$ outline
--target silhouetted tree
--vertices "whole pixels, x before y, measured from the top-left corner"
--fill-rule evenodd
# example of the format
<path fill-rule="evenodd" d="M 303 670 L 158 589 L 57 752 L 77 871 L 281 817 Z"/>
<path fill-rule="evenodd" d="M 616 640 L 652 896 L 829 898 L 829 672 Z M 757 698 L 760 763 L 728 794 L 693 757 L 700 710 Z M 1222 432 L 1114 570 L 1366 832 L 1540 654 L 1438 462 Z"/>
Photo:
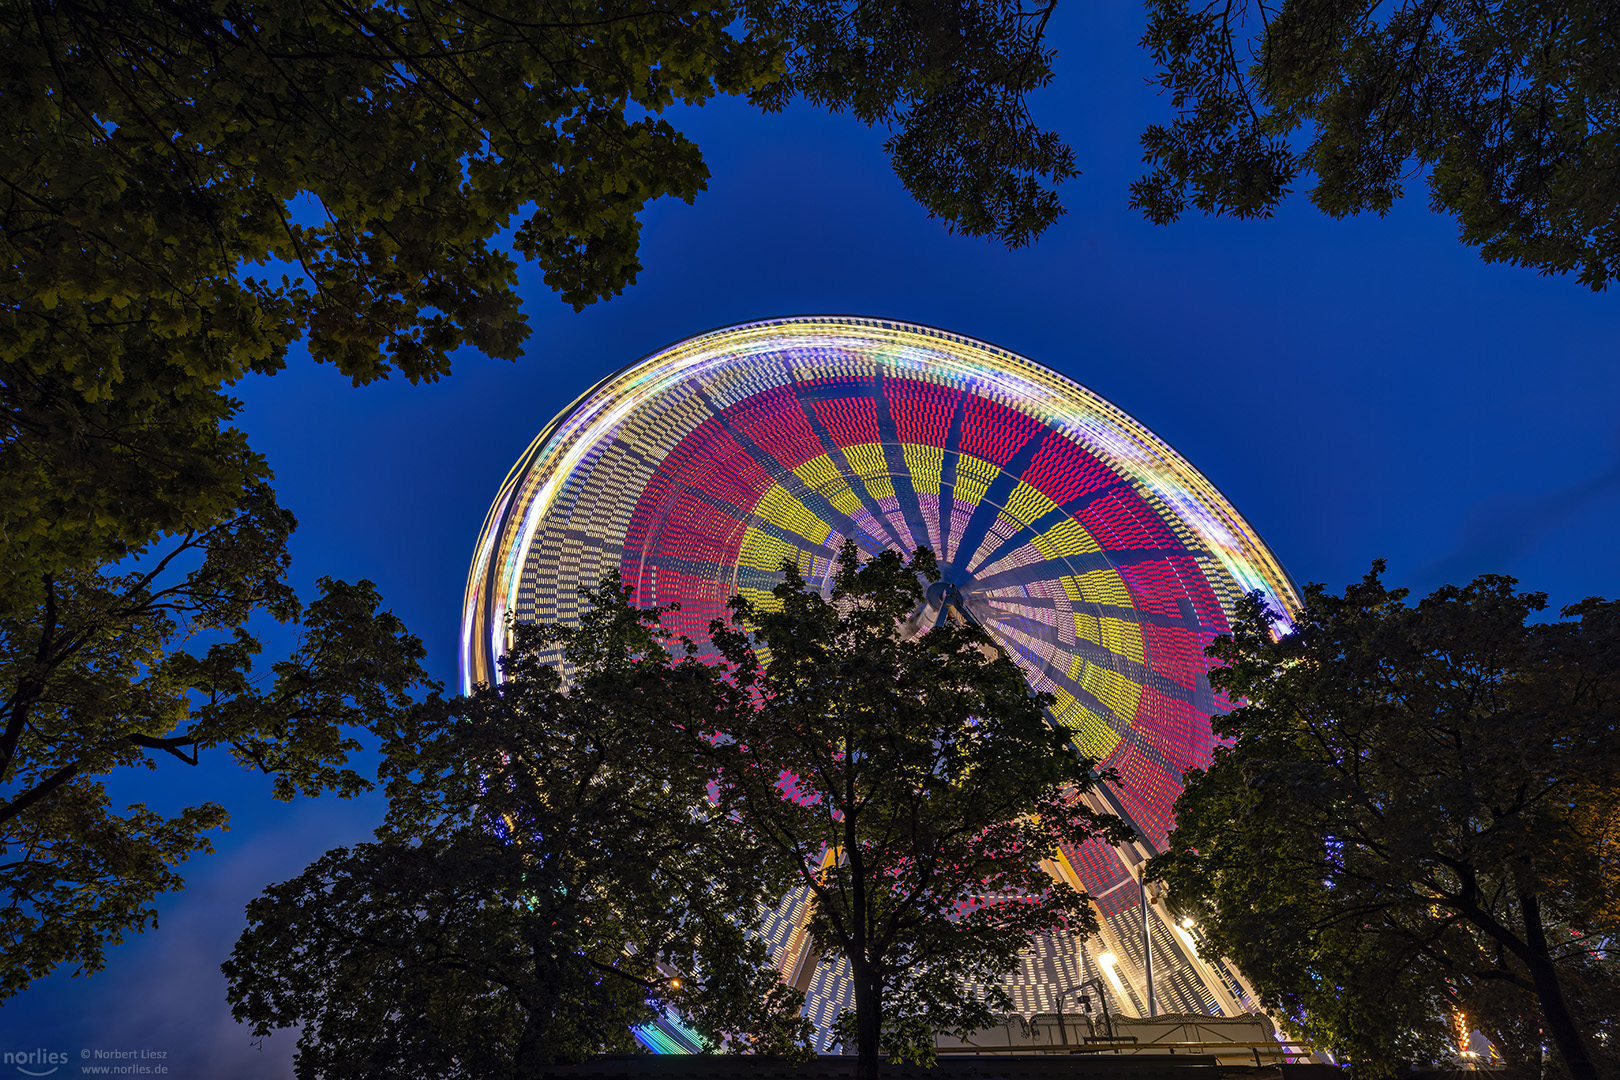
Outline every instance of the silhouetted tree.
<path fill-rule="evenodd" d="M 1289 0 L 1274 4 L 1247 0 L 1148 0 L 1149 23 L 1143 42 L 1159 67 L 1158 83 L 1170 93 L 1176 119 L 1147 129 L 1142 141 L 1152 172 L 1133 186 L 1133 204 L 1158 223 L 1174 220 L 1190 202 L 1205 213 L 1268 217 L 1297 180 L 1309 175 L 1311 200 L 1330 216 L 1387 211 L 1418 177 L 1426 179 L 1432 207 L 1457 219 L 1462 242 L 1479 248 L 1484 259 L 1568 274 L 1597 291 L 1620 273 L 1620 45 L 1620 10 L 1603 0 L 1550 4 L 1519 0 L 1484 5 L 1452 0 L 1404 0 L 1388 5 Z"/>
<path fill-rule="evenodd" d="M 134 566 L 82 568 L 45 576 L 38 607 L 0 611 L 0 974 L 0 999 L 65 962 L 87 972 L 101 969 L 105 944 L 157 923 L 153 898 L 184 884 L 177 865 L 211 846 L 207 834 L 227 823 L 226 809 L 210 802 L 167 818 L 139 803 L 117 812 L 110 804 L 104 778 L 176 758 L 194 765 L 212 750 L 271 776 L 277 799 L 332 790 L 347 798 L 372 786 L 346 764 L 358 731 L 382 723 L 408 704 L 411 691 L 427 685 L 421 644 L 381 604 L 372 584 L 321 580 L 321 595 L 305 607 L 284 580 L 294 519 L 260 487 L 226 521 L 155 546 Z M 261 632 L 250 620 L 267 617 L 296 625 L 296 646 L 265 673 L 255 671 Z"/>
<path fill-rule="evenodd" d="M 299 1077 L 530 1077 L 544 1065 L 639 1048 L 629 1030 L 672 1008 L 716 1046 L 753 1052 L 800 1053 L 809 1030 L 798 1014 L 803 996 L 783 984 L 762 943 L 751 935 L 762 903 L 783 889 L 744 832 L 708 794 L 709 768 L 697 750 L 697 726 L 713 719 L 721 692 L 719 672 L 692 659 L 671 657 L 655 610 L 633 610 L 615 575 L 596 590 L 577 629 L 517 627 L 501 684 L 449 702 L 431 700 L 413 711 L 386 744 L 389 811 L 376 843 L 332 850 L 293 880 L 273 886 L 248 907 L 249 925 L 225 967 L 233 1013 L 260 1033 L 301 1024 L 296 1067 Z"/>
<path fill-rule="evenodd" d="M 911 1060 L 932 1061 L 934 1031 L 986 1026 L 1010 1005 L 1000 984 L 1037 931 L 1096 932 L 1096 916 L 1086 895 L 1048 876 L 1039 865 L 1054 856 L 1059 839 L 1077 844 L 1092 836 L 1122 843 L 1132 832 L 1119 818 L 1092 813 L 1073 797 L 1093 786 L 1095 761 L 1077 756 L 1066 732 L 1047 724 L 1043 710 L 1051 698 L 1031 691 L 1020 670 L 976 625 L 950 622 L 916 636 L 906 628 L 925 600 L 922 580 L 937 580 L 934 556 L 924 547 L 909 562 L 888 551 L 861 565 L 853 542 L 844 543 L 827 598 L 810 589 L 791 562 L 771 602 L 731 601 L 736 628 L 717 621 L 710 632 L 730 666 L 736 694 L 712 738 L 720 801 L 811 895 L 810 932 L 822 953 L 848 959 L 855 992 L 854 1032 L 860 1078 L 875 1077 L 880 1049 Z M 982 998 L 964 984 L 991 984 Z"/>
<path fill-rule="evenodd" d="M 37 600 L 41 574 L 120 555 L 158 534 L 210 527 L 231 513 L 242 490 L 270 474 L 231 424 L 239 405 L 223 389 L 247 374 L 279 371 L 295 342 L 360 385 L 397 372 L 413 382 L 443 377 L 460 347 L 515 359 L 527 336 L 513 256 L 538 262 L 547 284 L 578 309 L 636 281 L 641 210 L 666 194 L 691 202 L 709 178 L 699 150 L 661 115 L 672 106 L 740 94 L 777 109 L 797 95 L 898 129 L 890 146 L 902 179 L 927 208 L 961 229 L 1023 244 L 1061 212 L 1049 185 L 1073 174 L 1071 153 L 1028 119 L 1024 97 L 1051 76 L 1043 15 L 1004 0 L 958 0 L 931 6 L 687 0 L 673 5 L 642 0 L 409 0 L 230 0 L 8 0 L 0 5 L 0 268 L 0 604 Z"/>
<path fill-rule="evenodd" d="M 1292 633 L 1273 641 L 1271 615 L 1251 597 L 1233 630 L 1208 650 L 1222 662 L 1210 681 L 1241 704 L 1214 725 L 1224 740 L 1208 769 L 1188 772 L 1168 852 L 1150 863 L 1150 873 L 1169 883 L 1169 901 L 1196 914 L 1205 952 L 1235 959 L 1270 1009 L 1316 1045 L 1379 1071 L 1404 1058 L 1442 1059 L 1455 1047 L 1457 1026 L 1482 1029 L 1511 1062 L 1530 1063 L 1551 1043 L 1571 1078 L 1613 1075 L 1620 1032 L 1620 967 L 1615 958 L 1614 806 L 1620 791 L 1620 605 L 1592 599 L 1565 609 L 1562 622 L 1530 623 L 1546 596 L 1516 591 L 1512 578 L 1485 576 L 1464 587 L 1444 587 L 1410 608 L 1404 590 L 1386 588 L 1380 564 L 1341 596 L 1311 585 Z"/>

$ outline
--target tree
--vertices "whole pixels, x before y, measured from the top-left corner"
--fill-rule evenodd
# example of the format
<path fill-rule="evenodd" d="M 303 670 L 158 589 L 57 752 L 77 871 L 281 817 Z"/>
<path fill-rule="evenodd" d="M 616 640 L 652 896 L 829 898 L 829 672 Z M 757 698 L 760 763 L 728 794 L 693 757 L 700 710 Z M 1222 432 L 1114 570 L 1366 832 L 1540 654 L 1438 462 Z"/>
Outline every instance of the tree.
<path fill-rule="evenodd" d="M 1088 896 L 1044 874 L 1039 863 L 1054 856 L 1059 839 L 1076 844 L 1093 835 L 1122 843 L 1132 832 L 1114 816 L 1093 814 L 1074 799 L 1096 782 L 1095 761 L 1077 756 L 1066 733 L 1047 724 L 1042 710 L 1051 700 L 1031 691 L 1018 668 L 973 624 L 948 622 L 917 637 L 906 624 L 924 605 L 923 579 L 938 580 L 933 554 L 920 548 L 909 561 L 886 551 L 861 566 L 855 544 L 845 541 L 827 599 L 810 589 L 791 562 L 769 605 L 735 597 L 730 604 L 737 627 L 712 624 L 713 641 L 730 665 L 735 693 L 711 742 L 720 800 L 812 897 L 811 935 L 823 954 L 845 956 L 853 976 L 859 1077 L 875 1077 L 880 1047 L 914 1060 L 930 1060 L 935 1030 L 983 1027 L 1010 1005 L 999 985 L 1038 930 L 1097 931 Z M 968 981 L 991 984 L 983 998 L 963 986 Z"/>
<path fill-rule="evenodd" d="M 549 286 L 575 307 L 615 295 L 636 279 L 640 212 L 665 194 L 691 201 L 709 176 L 697 148 L 660 114 L 722 94 L 752 94 L 774 108 L 792 96 L 771 82 L 790 74 L 794 93 L 901 128 L 913 144 L 895 159 L 918 198 L 962 228 L 1023 243 L 1058 212 L 1048 188 L 1071 172 L 1064 148 L 1029 123 L 1022 96 L 1051 75 L 1037 20 L 1004 0 L 960 0 L 926 9 L 862 8 L 870 32 L 904 37 L 903 46 L 845 33 L 842 9 L 731 2 L 447 0 L 0 0 L 0 406 L 0 603 L 18 733 L 8 736 L 0 784 L 42 834 L 8 843 L 57 845 L 6 870 L 26 893 L 58 870 L 97 889 L 66 887 L 9 914 L 18 983 L 69 955 L 94 968 L 103 936 L 150 921 L 149 897 L 179 884 L 171 868 L 221 816 L 213 806 L 192 819 L 108 818 L 90 776 L 146 760 L 144 755 L 198 690 L 185 680 L 245 679 L 251 637 L 195 657 L 169 652 L 190 627 L 233 634 L 243 623 L 185 584 L 167 609 L 127 567 L 155 558 L 171 572 L 260 512 L 272 474 L 233 423 L 240 406 L 227 389 L 245 376 L 274 374 L 298 345 L 361 385 L 397 372 L 415 382 L 445 375 L 458 348 L 515 359 L 526 338 L 514 254 L 538 263 Z M 109 657 L 91 678 L 112 713 L 63 720 L 85 737 L 24 747 L 17 740 L 57 738 L 32 719 L 33 648 L 61 639 L 74 657 Z M 419 682 L 398 626 L 383 627 L 371 586 L 340 586 L 308 610 L 313 618 L 366 610 L 369 630 L 396 642 L 390 661 L 326 672 L 320 694 L 363 700 Z M 74 868 L 60 838 L 97 831 L 140 840 L 127 861 Z M 291 618 L 296 600 L 258 596 L 255 575 L 280 579 L 280 556 L 266 549 L 260 567 L 237 566 L 231 603 Z M 283 763 L 290 777 L 346 740 L 298 723 Z M 984 88 L 996 104 L 974 112 L 959 100 L 967 87 Z M 241 731 L 292 723 L 269 707 Z M 19 772 L 47 759 L 79 778 Z M 155 693 L 164 706 L 143 716 L 129 703 Z M 376 718 L 369 706 L 346 715 L 365 724 Z M 68 612 L 84 626 L 58 630 Z M 258 734 L 236 749 L 251 758 Z"/>
<path fill-rule="evenodd" d="M 396 372 L 415 382 L 445 375 L 458 348 L 515 359 L 527 336 L 512 254 L 537 262 L 547 283 L 576 308 L 617 294 L 636 279 L 641 211 L 666 194 L 691 202 L 709 177 L 697 147 L 659 115 L 677 103 L 699 105 L 718 94 L 749 94 L 771 109 L 802 93 L 821 105 L 901 128 L 890 146 L 903 180 L 931 212 L 966 231 L 1023 244 L 1061 212 L 1049 185 L 1073 174 L 1072 153 L 1029 121 L 1024 96 L 1051 76 L 1043 17 L 1006 0 L 959 0 L 924 8 L 731 0 L 546 0 L 301 1 L 11 0 L 0 4 L 0 178 L 0 598 L 35 602 L 41 574 L 118 557 L 158 535 L 210 527 L 229 514 L 242 490 L 269 474 L 230 423 L 239 407 L 223 390 L 247 374 L 279 371 L 296 341 L 360 385 Z"/>
<path fill-rule="evenodd" d="M 1339 596 L 1312 584 L 1291 632 L 1275 641 L 1258 596 L 1249 598 L 1231 635 L 1216 640 L 1209 653 L 1222 662 L 1210 682 L 1241 704 L 1215 723 L 1224 740 L 1208 769 L 1188 772 L 1168 850 L 1148 870 L 1169 884 L 1169 902 L 1196 916 L 1205 954 L 1231 956 L 1282 1020 L 1316 1045 L 1382 1072 L 1401 1059 L 1446 1057 L 1459 1024 L 1484 1031 L 1511 1062 L 1534 1063 L 1544 1042 L 1554 1046 L 1568 1075 L 1579 1080 L 1614 1073 L 1620 1011 L 1620 966 L 1616 962 L 1613 806 L 1620 791 L 1620 746 L 1614 737 L 1620 693 L 1620 605 L 1592 599 L 1564 610 L 1562 622 L 1532 623 L 1546 596 L 1516 591 L 1514 579 L 1491 576 L 1437 590 L 1414 606 L 1380 580 L 1383 563 Z"/>
<path fill-rule="evenodd" d="M 332 790 L 347 798 L 371 786 L 346 764 L 355 728 L 375 724 L 406 704 L 413 689 L 427 684 L 421 646 L 380 603 L 372 584 L 321 580 L 322 595 L 305 608 L 284 580 L 294 519 L 261 487 L 226 521 L 143 553 L 139 562 L 45 576 L 38 607 L 0 615 L 0 939 L 0 998 L 15 994 L 62 962 L 93 972 L 102 966 L 105 945 L 157 922 L 152 899 L 183 884 L 176 865 L 211 847 L 207 834 L 227 822 L 225 809 L 210 802 L 167 818 L 141 804 L 113 811 L 102 779 L 116 770 L 157 767 L 156 754 L 196 764 L 207 751 L 222 747 L 234 761 L 270 775 L 277 799 Z M 297 625 L 297 646 L 265 676 L 254 671 L 261 640 L 248 623 L 258 615 Z"/>
<path fill-rule="evenodd" d="M 447 703 L 433 699 L 413 711 L 387 742 L 388 815 L 375 843 L 332 850 L 292 881 L 273 886 L 248 907 L 249 925 L 225 966 L 234 1015 L 262 1035 L 276 1028 L 302 1024 L 297 1063 L 299 1077 L 530 1077 L 544 1065 L 637 1048 L 629 1029 L 673 1008 L 717 1046 L 757 1052 L 795 1052 L 807 1035 L 800 994 L 783 984 L 760 941 L 750 935 L 762 900 L 780 893 L 747 837 L 709 796 L 707 766 L 694 752 L 696 724 L 713 718 L 720 674 L 689 657 L 672 659 L 655 609 L 637 611 L 615 575 L 602 584 L 576 629 L 517 627 L 502 684 Z"/>
<path fill-rule="evenodd" d="M 1054 185 L 1078 175 L 1074 154 L 1055 132 L 1041 130 L 1029 116 L 1027 95 L 1051 82 L 1053 51 L 1044 46 L 1044 32 L 1057 0 L 1026 7 L 1022 0 L 956 0 L 930 5 L 902 0 L 744 0 L 744 12 L 752 34 L 764 36 L 786 52 L 782 75 L 750 95 L 759 106 L 775 112 L 796 95 L 836 111 L 848 110 L 864 123 L 900 129 L 883 144 L 904 187 L 934 217 L 943 219 L 949 228 L 973 236 L 992 235 L 1010 248 L 1027 245 L 1064 213 Z"/>
<path fill-rule="evenodd" d="M 1176 219 L 1190 200 L 1205 213 L 1268 217 L 1298 178 L 1312 173 L 1311 200 L 1326 214 L 1386 213 L 1414 177 L 1425 175 L 1433 208 L 1457 218 L 1462 242 L 1479 248 L 1483 259 L 1536 268 L 1545 274 L 1576 272 L 1581 283 L 1600 291 L 1620 272 L 1620 186 L 1614 178 L 1620 141 L 1620 52 L 1615 46 L 1620 14 L 1601 0 L 1549 5 L 1520 0 L 1482 6 L 1455 0 L 1404 0 L 1388 5 L 1289 0 L 1276 4 L 1244 0 L 1151 0 L 1143 45 L 1151 52 L 1176 113 L 1171 125 L 1151 125 L 1141 140 L 1152 171 L 1133 186 L 1133 204 L 1158 224 Z"/>

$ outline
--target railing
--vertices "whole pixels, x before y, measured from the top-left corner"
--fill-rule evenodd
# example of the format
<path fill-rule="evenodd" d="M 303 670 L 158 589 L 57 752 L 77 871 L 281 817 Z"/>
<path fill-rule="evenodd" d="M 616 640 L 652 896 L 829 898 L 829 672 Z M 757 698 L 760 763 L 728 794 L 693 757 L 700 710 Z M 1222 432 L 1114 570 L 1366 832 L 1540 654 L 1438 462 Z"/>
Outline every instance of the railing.
<path fill-rule="evenodd" d="M 1270 1041 L 1163 1041 L 1142 1043 L 1136 1037 L 1110 1038 L 1087 1037 L 1082 1044 L 1029 1044 L 1014 1046 L 963 1046 L 935 1047 L 938 1055 L 1017 1054 L 1090 1054 L 1103 1053 L 1170 1056 L 1180 1054 L 1212 1055 L 1218 1058 L 1253 1057 L 1256 1067 L 1311 1060 L 1312 1052 L 1307 1048 Z"/>

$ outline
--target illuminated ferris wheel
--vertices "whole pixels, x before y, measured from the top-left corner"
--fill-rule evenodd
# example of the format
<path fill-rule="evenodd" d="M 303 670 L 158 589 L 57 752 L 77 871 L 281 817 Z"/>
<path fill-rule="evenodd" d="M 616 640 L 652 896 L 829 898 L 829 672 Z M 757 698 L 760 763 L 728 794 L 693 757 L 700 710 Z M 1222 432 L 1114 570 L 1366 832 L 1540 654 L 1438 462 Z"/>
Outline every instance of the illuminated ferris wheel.
<path fill-rule="evenodd" d="M 1157 1011 L 1234 1013 L 1254 1005 L 1239 975 L 1197 959 L 1188 931 L 1141 902 L 1131 868 L 1164 843 L 1183 770 L 1207 763 L 1214 742 L 1208 717 L 1223 706 L 1207 686 L 1204 647 L 1227 629 L 1238 598 L 1258 589 L 1279 613 L 1297 608 L 1296 592 L 1280 563 L 1214 486 L 1163 441 L 1109 402 L 1046 367 L 984 343 L 924 326 L 860 318 L 800 317 L 744 324 L 688 338 L 610 376 L 581 396 L 541 432 L 508 475 L 486 520 L 469 576 L 461 639 L 462 685 L 496 681 L 509 622 L 567 622 L 579 612 L 577 591 L 616 566 L 642 606 L 681 604 L 666 625 L 700 642 L 735 593 L 762 599 L 778 583 L 784 558 L 813 582 L 825 581 L 840 544 L 849 537 L 867 554 L 930 546 L 945 579 L 930 595 L 975 619 L 1022 666 L 1033 688 L 1056 696 L 1051 721 L 1070 730 L 1078 750 L 1116 768 L 1123 782 L 1098 797 L 1134 824 L 1144 840 L 1122 850 L 1094 843 L 1065 851 L 1052 870 L 1091 892 L 1104 921 L 1090 961 L 1107 952 L 1118 1008 L 1144 1015 L 1149 1006 L 1149 952 Z M 790 899 L 763 927 L 785 976 L 806 991 L 810 1018 L 823 1028 L 844 1006 L 849 986 L 837 963 L 819 963 L 804 939 L 804 904 Z M 1042 941 L 1009 988 L 1025 1013 L 1049 1012 L 1054 987 L 1079 982 L 1083 945 Z"/>

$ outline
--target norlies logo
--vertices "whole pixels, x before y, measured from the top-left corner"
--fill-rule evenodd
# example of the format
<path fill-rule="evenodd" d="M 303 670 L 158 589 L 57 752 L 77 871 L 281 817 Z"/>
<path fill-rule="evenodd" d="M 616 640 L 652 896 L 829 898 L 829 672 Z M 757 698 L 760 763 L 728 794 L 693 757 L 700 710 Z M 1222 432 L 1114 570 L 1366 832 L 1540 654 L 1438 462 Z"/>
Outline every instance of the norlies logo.
<path fill-rule="evenodd" d="M 0 1063 L 15 1066 L 18 1072 L 24 1075 L 38 1077 L 51 1075 L 57 1072 L 59 1067 L 69 1061 L 67 1053 L 63 1051 L 51 1051 L 40 1048 L 29 1051 L 7 1051 L 0 1055 Z"/>

